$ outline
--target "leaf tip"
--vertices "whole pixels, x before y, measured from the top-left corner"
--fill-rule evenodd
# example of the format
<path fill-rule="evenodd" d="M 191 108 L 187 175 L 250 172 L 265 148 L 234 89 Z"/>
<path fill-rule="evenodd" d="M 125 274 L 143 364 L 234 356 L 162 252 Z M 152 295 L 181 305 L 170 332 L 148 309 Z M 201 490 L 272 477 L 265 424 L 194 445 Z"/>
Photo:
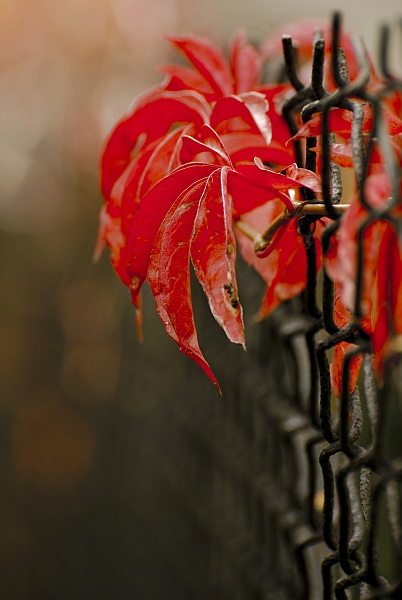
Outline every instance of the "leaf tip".
<path fill-rule="evenodd" d="M 145 341 L 144 340 L 142 325 L 142 320 L 143 322 L 142 316 L 142 312 L 140 309 L 136 308 L 135 313 L 135 319 L 137 334 L 138 340 L 141 344 Z"/>

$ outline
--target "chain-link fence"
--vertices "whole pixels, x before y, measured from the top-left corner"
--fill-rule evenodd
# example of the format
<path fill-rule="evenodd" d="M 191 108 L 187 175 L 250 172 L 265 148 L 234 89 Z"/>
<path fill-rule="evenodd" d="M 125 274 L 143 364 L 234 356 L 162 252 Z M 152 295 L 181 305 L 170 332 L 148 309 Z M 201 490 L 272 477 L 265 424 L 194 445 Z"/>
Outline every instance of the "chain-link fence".
<path fill-rule="evenodd" d="M 353 115 L 351 140 L 356 184 L 361 205 L 368 211 L 359 229 L 355 304 L 351 321 L 341 328 L 334 323 L 334 284 L 324 271 L 317 281 L 315 247 L 309 239 L 313 217 L 305 216 L 299 220 L 299 229 L 304 235 L 308 261 L 308 284 L 303 296 L 282 305 L 259 329 L 259 339 L 251 341 L 251 351 L 242 368 L 238 360 L 218 376 L 226 381 L 223 403 L 213 408 L 194 398 L 192 407 L 180 407 L 193 436 L 190 446 L 201 441 L 214 466 L 207 493 L 193 507 L 200 522 L 212 537 L 209 568 L 223 598 L 357 598 L 399 598 L 402 594 L 402 542 L 400 484 L 402 469 L 400 433 L 401 415 L 397 357 L 398 347 L 384 367 L 384 380 L 380 388 L 373 372 L 371 338 L 360 325 L 366 228 L 378 221 L 389 222 L 399 236 L 402 228 L 392 209 L 400 203 L 399 178 L 382 120 L 382 101 L 402 84 L 388 70 L 389 29 L 382 29 L 380 68 L 387 85 L 378 95 L 367 89 L 371 69 L 360 41 L 354 41 L 360 74 L 350 83 L 345 56 L 339 45 L 340 15 L 334 16 L 332 32 L 332 69 L 337 88 L 332 94 L 323 89 L 324 43 L 318 33 L 314 45 L 311 84 L 305 87 L 298 78 L 295 50 L 289 37 L 283 38 L 287 75 L 296 92 L 284 105 L 283 112 L 293 135 L 298 131 L 294 115 L 297 110 L 305 123 L 318 111 L 322 116 L 321 158 L 323 200 L 329 220 L 322 238 L 323 254 L 330 248 L 331 237 L 338 228 L 341 213 L 336 206 L 342 196 L 342 172 L 331 161 L 332 134 L 328 119 L 332 107 L 344 108 Z M 378 142 L 392 183 L 392 195 L 384 209 L 374 209 L 365 199 L 365 185 L 371 152 Z M 332 395 L 329 363 L 333 347 L 344 341 L 354 344 L 344 357 L 340 401 Z M 316 171 L 316 138 L 309 138 L 304 149 L 298 140 L 295 149 L 299 165 Z M 349 374 L 354 356 L 364 355 L 358 383 L 350 394 Z M 362 100 L 373 107 L 373 125 L 369 134 L 362 135 Z M 228 364 L 219 345 L 213 350 L 219 362 Z M 305 199 L 314 204 L 315 197 L 310 194 Z"/>

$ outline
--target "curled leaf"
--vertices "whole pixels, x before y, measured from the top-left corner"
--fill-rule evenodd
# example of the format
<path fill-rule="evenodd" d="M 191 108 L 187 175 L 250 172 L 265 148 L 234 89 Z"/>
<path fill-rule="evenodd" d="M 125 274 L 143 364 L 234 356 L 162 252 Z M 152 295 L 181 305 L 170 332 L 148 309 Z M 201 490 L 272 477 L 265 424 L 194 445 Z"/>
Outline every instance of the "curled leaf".
<path fill-rule="evenodd" d="M 230 64 L 233 76 L 234 84 L 236 94 L 240 94 L 256 88 L 262 63 L 261 58 L 257 50 L 251 45 L 246 43 L 246 36 L 244 30 L 239 29 L 235 34 L 230 47 Z"/>
<path fill-rule="evenodd" d="M 168 133 L 173 123 L 192 123 L 199 126 L 209 121 L 210 109 L 209 105 L 201 94 L 191 90 L 177 92 L 164 90 L 161 86 L 145 94 L 138 99 L 127 116 L 123 117 L 108 139 L 101 160 L 101 185 L 103 196 L 107 199 L 114 184 L 127 167 L 133 158 L 132 153 L 142 135 L 144 139 L 142 149 Z"/>
<path fill-rule="evenodd" d="M 127 272 L 131 280 L 130 285 L 132 296 L 134 302 L 147 274 L 149 258 L 159 228 L 168 211 L 183 191 L 192 186 L 199 180 L 209 175 L 215 170 L 216 166 L 199 163 L 192 163 L 178 168 L 160 181 L 136 204 L 131 222 L 126 244 Z"/>
<path fill-rule="evenodd" d="M 183 36 L 166 36 L 167 38 L 174 47 L 184 54 L 189 61 L 200 73 L 210 85 L 217 94 L 226 95 L 232 93 L 233 87 L 232 76 L 226 60 L 220 48 L 214 44 L 209 39 L 191 34 Z"/>
<path fill-rule="evenodd" d="M 272 137 L 272 132 L 270 120 L 267 114 L 268 110 L 268 103 L 264 95 L 257 92 L 251 92 L 240 96 L 231 95 L 224 97 L 216 102 L 210 117 L 210 124 L 220 135 L 226 133 L 236 131 L 248 131 L 262 135 L 266 143 L 269 144 Z"/>
<path fill-rule="evenodd" d="M 179 346 L 181 352 L 190 357 L 202 368 L 215 385 L 219 386 L 212 372 L 199 347 L 193 314 L 191 298 L 189 262 L 189 252 L 191 235 L 199 201 L 205 187 L 206 179 L 202 179 L 179 196 L 168 211 L 157 233 L 149 261 L 148 279 L 155 299 L 157 311 L 169 335 Z"/>
<path fill-rule="evenodd" d="M 212 161 L 217 158 L 218 164 L 232 166 L 231 160 L 229 155 L 219 136 L 216 133 L 209 125 L 203 125 L 199 134 L 199 140 L 189 136 L 183 136 L 183 146 L 180 155 L 182 161 L 187 162 L 194 159 L 198 154 L 202 155 L 205 153 L 212 154 Z"/>
<path fill-rule="evenodd" d="M 206 79 L 197 71 L 191 68 L 180 65 L 159 65 L 157 70 L 169 76 L 169 81 L 167 84 L 165 89 L 173 91 L 179 91 L 187 89 L 194 90 L 203 95 L 208 102 L 213 101 L 216 95 L 214 90 Z"/>
<path fill-rule="evenodd" d="M 239 300 L 235 269 L 236 246 L 232 226 L 231 203 L 227 187 L 228 166 L 214 172 L 209 177 L 200 203 L 195 221 L 191 246 L 191 255 L 195 273 L 203 288 L 208 300 L 212 313 L 231 341 L 245 345 L 242 310 Z"/>

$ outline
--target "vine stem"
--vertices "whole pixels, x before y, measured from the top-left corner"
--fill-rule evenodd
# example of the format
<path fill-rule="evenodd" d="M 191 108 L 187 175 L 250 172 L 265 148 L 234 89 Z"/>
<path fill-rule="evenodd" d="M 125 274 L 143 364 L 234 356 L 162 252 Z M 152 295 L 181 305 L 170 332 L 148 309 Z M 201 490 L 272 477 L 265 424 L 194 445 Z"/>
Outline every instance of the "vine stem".
<path fill-rule="evenodd" d="M 290 213 L 287 208 L 279 215 L 274 219 L 263 233 L 259 232 L 250 225 L 240 218 L 235 224 L 238 230 L 254 243 L 254 251 L 258 254 L 264 251 L 270 245 L 273 235 L 279 228 L 282 225 L 292 218 L 299 216 L 311 215 L 318 216 L 329 216 L 324 204 L 316 203 L 301 202 L 299 203 L 294 203 L 294 210 Z M 350 204 L 337 204 L 336 207 L 339 212 L 344 213 L 350 206 Z"/>

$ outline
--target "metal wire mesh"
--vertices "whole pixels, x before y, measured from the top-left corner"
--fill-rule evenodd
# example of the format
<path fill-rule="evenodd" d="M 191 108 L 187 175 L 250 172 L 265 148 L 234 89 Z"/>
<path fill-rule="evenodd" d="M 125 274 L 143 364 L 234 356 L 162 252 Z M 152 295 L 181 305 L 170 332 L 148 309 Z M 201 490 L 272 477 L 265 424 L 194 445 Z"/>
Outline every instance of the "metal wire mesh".
<path fill-rule="evenodd" d="M 349 588 L 354 588 L 355 598 L 396 598 L 402 595 L 402 549 L 401 508 L 399 484 L 402 472 L 401 458 L 391 456 L 384 449 L 390 432 L 387 417 L 393 389 L 392 367 L 388 364 L 384 386 L 377 392 L 372 365 L 370 339 L 354 318 L 341 330 L 333 322 L 334 300 L 333 284 L 324 271 L 322 314 L 316 303 L 315 247 L 308 240 L 310 220 L 306 216 L 305 241 L 308 258 L 308 285 L 304 295 L 304 304 L 311 321 L 304 333 L 310 368 L 309 398 L 305 408 L 298 406 L 300 427 L 306 432 L 304 447 L 307 459 L 308 485 L 305 495 L 305 533 L 293 543 L 299 566 L 301 586 L 297 597 L 310 598 L 312 578 L 307 567 L 307 549 L 324 541 L 326 545 L 321 563 L 322 597 L 345 599 Z M 388 71 L 389 28 L 383 27 L 381 46 L 381 68 L 387 87 L 378 94 L 368 93 L 367 86 L 370 76 L 370 68 L 363 46 L 355 39 L 354 46 L 360 70 L 358 77 L 350 83 L 344 56 L 339 46 L 340 15 L 336 14 L 333 19 L 332 38 L 332 70 L 338 89 L 329 95 L 323 88 L 324 41 L 318 37 L 314 43 L 311 84 L 305 87 L 297 77 L 295 52 L 290 38 L 284 38 L 284 52 L 288 77 L 296 92 L 285 104 L 283 112 L 293 135 L 297 130 L 294 111 L 299 109 L 304 123 L 319 111 L 322 116 L 322 173 L 323 201 L 332 222 L 323 234 L 323 252 L 328 249 L 330 237 L 339 226 L 340 214 L 336 207 L 341 195 L 341 181 L 339 170 L 330 161 L 331 133 L 329 123 L 330 108 L 341 107 L 353 113 L 352 144 L 354 169 L 360 202 L 368 212 L 368 216 L 359 228 L 356 285 L 355 317 L 361 316 L 364 258 L 363 234 L 367 227 L 377 220 L 390 222 L 399 236 L 402 224 L 391 215 L 392 208 L 399 203 L 399 173 L 388 147 L 388 141 L 382 121 L 382 99 L 402 83 Z M 376 139 L 385 157 L 386 168 L 392 183 L 393 196 L 384 210 L 375 210 L 365 199 L 365 181 L 372 148 Z M 342 391 L 338 407 L 332 406 L 329 365 L 327 352 L 342 341 L 350 341 L 357 346 L 345 356 L 342 377 Z M 358 387 L 349 394 L 349 375 L 351 358 L 358 354 L 364 355 L 361 383 L 362 399 Z M 315 171 L 315 153 L 310 150 L 317 144 L 315 138 L 307 140 L 305 162 L 300 142 L 295 142 L 298 164 Z M 362 133 L 363 112 L 356 98 L 369 102 L 373 108 L 373 126 L 366 146 Z M 378 540 L 385 528 L 388 533 L 390 552 L 385 565 L 380 556 L 381 546 Z M 317 333 L 323 329 L 329 334 L 316 343 Z M 321 468 L 322 482 L 317 468 L 317 458 Z M 391 573 L 391 580 L 385 577 L 384 572 Z M 359 445 L 363 435 L 365 444 Z"/>
<path fill-rule="evenodd" d="M 331 236 L 339 226 L 342 180 L 340 170 L 330 161 L 331 134 L 328 117 L 332 107 L 341 107 L 353 113 L 352 140 L 354 170 L 360 202 L 369 213 L 359 230 L 355 314 L 343 329 L 334 323 L 334 285 L 323 269 L 322 279 L 317 279 L 315 245 L 310 243 L 311 215 L 299 220 L 299 229 L 304 236 L 308 262 L 308 285 L 302 297 L 283 303 L 259 329 L 259 339 L 249 341 L 249 354 L 229 372 L 230 356 L 215 343 L 214 353 L 225 363 L 220 376 L 226 393 L 221 404 L 209 404 L 194 395 L 181 406 L 180 413 L 190 431 L 189 447 L 202 443 L 204 458 L 208 454 L 212 476 L 205 485 L 201 502 L 189 502 L 202 528 L 210 533 L 210 597 L 264 600 L 297 598 L 303 600 L 360 598 L 364 600 L 402 597 L 402 525 L 401 502 L 402 450 L 398 428 L 402 421 L 397 359 L 386 362 L 383 386 L 379 388 L 373 372 L 371 339 L 360 325 L 364 260 L 363 231 L 375 221 L 388 221 L 400 236 L 401 224 L 393 215 L 392 208 L 399 203 L 399 173 L 390 153 L 382 119 L 382 99 L 402 84 L 388 70 L 389 30 L 383 29 L 381 47 L 381 70 L 387 85 L 378 95 L 366 90 L 371 71 L 362 44 L 355 39 L 355 51 L 361 72 L 351 83 L 340 43 L 340 15 L 335 15 L 332 28 L 333 72 L 338 89 L 330 94 L 323 88 L 324 41 L 317 36 L 314 47 L 311 83 L 303 86 L 297 75 L 295 52 L 290 37 L 283 38 L 287 75 L 296 92 L 282 108 L 293 135 L 297 130 L 294 114 L 299 110 L 304 123 L 316 112 L 322 113 L 322 175 L 323 201 L 331 221 L 322 236 L 323 253 L 328 249 Z M 378 139 L 392 183 L 393 193 L 384 210 L 373 209 L 365 199 L 365 184 L 371 150 Z M 343 340 L 355 344 L 344 358 L 341 397 L 337 403 L 332 395 L 329 365 L 332 349 Z M 316 170 L 315 139 L 306 142 L 306 157 L 300 142 L 294 142 L 298 164 Z M 373 126 L 367 141 L 362 138 L 363 109 L 357 99 L 370 103 L 373 108 Z M 358 354 L 364 357 L 358 386 L 349 394 L 351 359 Z M 175 485 L 185 497 L 188 483 L 180 476 Z M 306 191 L 306 200 L 314 202 L 315 196 Z M 199 445 L 193 452 L 200 455 Z"/>

